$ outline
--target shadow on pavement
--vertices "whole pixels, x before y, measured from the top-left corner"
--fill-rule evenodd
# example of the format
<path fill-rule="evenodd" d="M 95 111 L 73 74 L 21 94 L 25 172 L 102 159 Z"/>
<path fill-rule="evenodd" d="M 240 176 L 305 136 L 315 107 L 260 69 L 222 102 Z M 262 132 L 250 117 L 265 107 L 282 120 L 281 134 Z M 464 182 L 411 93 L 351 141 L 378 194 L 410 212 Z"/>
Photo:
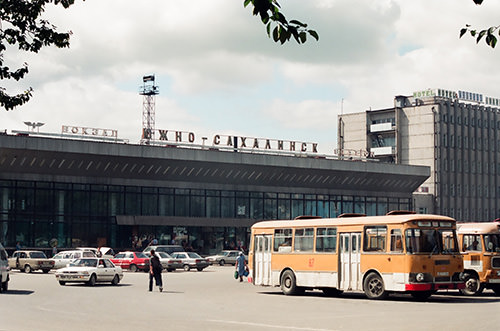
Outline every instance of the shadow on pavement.
<path fill-rule="evenodd" d="M 34 291 L 32 290 L 13 290 L 11 289 L 6 292 L 1 291 L 0 296 L 5 295 L 29 295 L 34 293 Z"/>

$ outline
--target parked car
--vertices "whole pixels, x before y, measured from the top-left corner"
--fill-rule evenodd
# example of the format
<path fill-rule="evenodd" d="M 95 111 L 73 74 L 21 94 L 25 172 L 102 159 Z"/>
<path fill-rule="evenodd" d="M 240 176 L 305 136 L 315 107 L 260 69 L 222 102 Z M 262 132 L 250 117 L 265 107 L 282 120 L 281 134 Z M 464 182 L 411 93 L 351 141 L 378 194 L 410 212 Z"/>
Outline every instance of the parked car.
<path fill-rule="evenodd" d="M 176 259 L 180 259 L 181 260 L 183 265 L 183 269 L 188 272 L 191 268 L 195 268 L 199 271 L 203 271 L 202 270 L 210 265 L 210 262 L 206 259 L 201 257 L 201 256 L 194 252 L 177 252 L 172 254 L 172 257 Z"/>
<path fill-rule="evenodd" d="M 83 282 L 93 287 L 98 282 L 111 282 L 112 285 L 117 285 L 123 277 L 123 272 L 121 267 L 114 265 L 108 258 L 81 258 L 70 263 L 68 267 L 61 268 L 56 271 L 55 276 L 61 286 L 69 282 Z"/>
<path fill-rule="evenodd" d="M 137 272 L 135 271 L 141 270 L 147 272 L 149 271 L 149 257 L 141 252 L 124 251 L 116 254 L 114 258 L 110 259 L 114 264 L 123 268 L 124 269 L 128 269 L 132 272 Z"/>
<path fill-rule="evenodd" d="M 212 264 L 218 264 L 222 266 L 225 264 L 230 264 L 235 265 L 240 252 L 239 250 L 223 250 L 218 254 L 206 257 Z M 248 259 L 246 255 L 245 257 L 246 261 Z"/>
<path fill-rule="evenodd" d="M 10 279 L 9 272 L 8 256 L 6 251 L 1 243 L 0 244 L 0 292 L 7 292 L 8 288 L 8 283 Z"/>
<path fill-rule="evenodd" d="M 171 255 L 175 252 L 184 252 L 184 248 L 182 246 L 178 245 L 150 245 L 152 246 L 147 246 L 143 251 L 143 253 L 148 253 L 153 249 L 157 252 L 164 252 L 170 255 Z"/>
<path fill-rule="evenodd" d="M 159 252 L 155 254 L 157 254 L 163 267 L 163 269 L 167 270 L 169 272 L 176 271 L 174 270 L 179 269 L 183 268 L 183 265 L 182 260 L 173 258 L 173 257 L 168 254 L 164 252 Z"/>
<path fill-rule="evenodd" d="M 115 255 L 115 253 L 112 248 L 108 247 L 101 247 L 97 248 L 89 247 L 78 247 L 77 250 L 89 250 L 94 252 L 94 253 L 97 257 L 108 258 L 110 259 L 114 257 Z"/>
<path fill-rule="evenodd" d="M 8 259 L 10 269 L 18 269 L 27 273 L 31 273 L 32 271 L 41 270 L 45 273 L 48 273 L 54 266 L 54 261 L 48 258 L 42 251 L 28 250 L 20 250 L 14 252 L 11 258 Z"/>
<path fill-rule="evenodd" d="M 62 251 L 58 253 L 51 258 L 54 262 L 54 269 L 59 269 L 65 267 L 71 262 L 77 259 L 82 258 L 93 257 L 95 258 L 96 256 L 94 252 L 89 250 L 70 250 L 66 251 Z"/>

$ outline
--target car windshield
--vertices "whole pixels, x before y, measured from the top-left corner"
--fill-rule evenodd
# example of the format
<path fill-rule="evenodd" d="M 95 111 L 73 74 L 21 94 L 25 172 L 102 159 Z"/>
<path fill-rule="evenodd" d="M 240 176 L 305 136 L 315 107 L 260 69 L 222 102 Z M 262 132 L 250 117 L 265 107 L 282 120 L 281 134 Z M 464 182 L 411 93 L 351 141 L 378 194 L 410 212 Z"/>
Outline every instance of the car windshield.
<path fill-rule="evenodd" d="M 500 252 L 500 234 L 490 234 L 484 236 L 485 246 L 487 252 Z"/>
<path fill-rule="evenodd" d="M 47 258 L 45 254 L 42 252 L 31 252 L 30 255 L 31 258 L 43 259 Z"/>
<path fill-rule="evenodd" d="M 136 257 L 139 258 L 149 258 L 143 253 L 136 253 Z"/>
<path fill-rule="evenodd" d="M 427 253 L 430 254 L 449 254 L 458 252 L 458 248 L 455 231 L 450 229 L 422 229 L 417 228 L 413 229 L 407 229 L 405 233 L 406 235 L 406 249 L 409 254 Z"/>
<path fill-rule="evenodd" d="M 228 251 L 222 251 L 220 255 L 225 256 L 227 256 L 231 253 Z"/>
<path fill-rule="evenodd" d="M 201 256 L 196 253 L 192 252 L 189 252 L 187 253 L 190 258 L 201 258 Z"/>
<path fill-rule="evenodd" d="M 71 263 L 70 262 L 70 266 L 85 267 L 96 267 L 97 265 L 97 259 L 78 259 Z"/>

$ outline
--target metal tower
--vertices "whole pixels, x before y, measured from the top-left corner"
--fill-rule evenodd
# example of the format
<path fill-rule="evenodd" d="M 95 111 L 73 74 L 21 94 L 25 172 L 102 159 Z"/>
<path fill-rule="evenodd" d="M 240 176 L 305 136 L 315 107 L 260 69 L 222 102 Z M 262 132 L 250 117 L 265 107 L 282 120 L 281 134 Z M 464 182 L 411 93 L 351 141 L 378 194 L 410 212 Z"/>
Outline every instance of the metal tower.
<path fill-rule="evenodd" d="M 159 92 L 159 87 L 155 85 L 155 75 L 150 75 L 146 76 L 143 76 L 143 84 L 140 88 L 139 94 L 144 96 L 143 101 L 142 129 L 141 144 L 150 144 L 150 140 L 154 140 L 155 126 L 155 97 Z"/>

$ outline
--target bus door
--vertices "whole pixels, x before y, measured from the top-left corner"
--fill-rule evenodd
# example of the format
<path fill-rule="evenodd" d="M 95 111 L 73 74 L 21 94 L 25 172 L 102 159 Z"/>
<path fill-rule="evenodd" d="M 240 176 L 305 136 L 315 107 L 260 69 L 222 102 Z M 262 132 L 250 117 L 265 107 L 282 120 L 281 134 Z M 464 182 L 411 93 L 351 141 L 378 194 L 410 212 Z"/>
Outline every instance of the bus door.
<path fill-rule="evenodd" d="M 254 281 L 255 285 L 271 285 L 271 255 L 272 239 L 272 235 L 258 235 L 255 237 L 254 262 Z"/>
<path fill-rule="evenodd" d="M 362 288 L 360 282 L 361 277 L 360 266 L 361 233 L 340 233 L 340 252 L 339 256 L 340 260 L 339 267 L 340 265 L 339 276 L 339 290 L 361 290 Z"/>

